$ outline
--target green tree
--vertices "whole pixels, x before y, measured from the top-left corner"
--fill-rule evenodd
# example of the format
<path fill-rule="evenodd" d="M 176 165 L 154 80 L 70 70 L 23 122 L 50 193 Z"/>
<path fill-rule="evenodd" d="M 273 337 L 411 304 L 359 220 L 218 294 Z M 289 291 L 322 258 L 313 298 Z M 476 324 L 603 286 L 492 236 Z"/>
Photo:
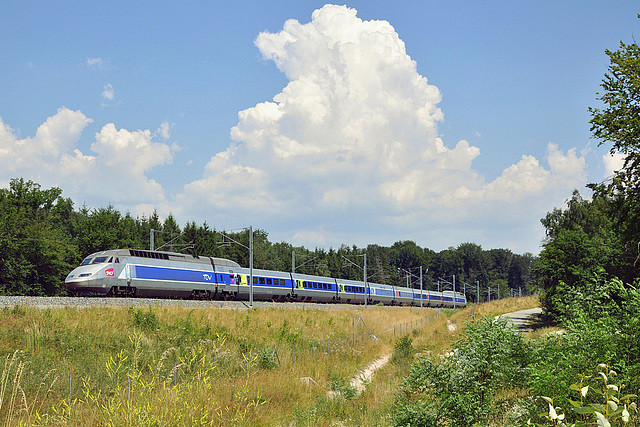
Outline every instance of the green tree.
<path fill-rule="evenodd" d="M 56 187 L 44 191 L 39 184 L 21 179 L 12 179 L 8 189 L 0 189 L 0 293 L 16 295 L 58 295 L 64 293 L 64 278 L 79 260 L 77 248 L 71 241 L 68 231 L 72 202 L 61 197 L 62 191 Z"/>
<path fill-rule="evenodd" d="M 623 246 L 628 256 L 634 259 L 633 265 L 636 276 L 640 267 L 640 192 L 640 48 L 636 43 L 626 44 L 620 41 L 620 48 L 615 51 L 605 50 L 610 59 L 610 65 L 601 85 L 605 92 L 596 99 L 603 103 L 603 108 L 590 108 L 591 117 L 590 123 L 593 137 L 600 140 L 599 144 L 610 144 L 610 154 L 621 153 L 624 157 L 624 165 L 607 183 L 589 185 L 600 196 L 608 196 L 612 201 L 610 212 L 623 239 Z"/>
<path fill-rule="evenodd" d="M 542 291 L 541 302 L 547 314 L 556 321 L 566 320 L 568 293 L 584 291 L 595 276 L 603 272 L 610 277 L 622 275 L 626 271 L 618 237 L 612 222 L 608 215 L 608 200 L 602 197 L 595 197 L 592 201 L 584 200 L 576 190 L 564 210 L 555 209 L 540 221 L 546 228 L 547 238 L 533 270 L 540 278 L 539 284 Z"/>

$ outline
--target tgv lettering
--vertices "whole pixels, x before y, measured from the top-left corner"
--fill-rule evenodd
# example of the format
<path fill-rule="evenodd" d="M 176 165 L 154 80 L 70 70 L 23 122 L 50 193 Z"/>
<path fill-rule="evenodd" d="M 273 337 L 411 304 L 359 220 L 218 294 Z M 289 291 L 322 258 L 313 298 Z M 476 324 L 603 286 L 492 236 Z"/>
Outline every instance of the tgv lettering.
<path fill-rule="evenodd" d="M 204 274 L 203 272 L 203 279 L 206 281 L 208 281 L 212 279 L 212 276 L 208 274 Z"/>

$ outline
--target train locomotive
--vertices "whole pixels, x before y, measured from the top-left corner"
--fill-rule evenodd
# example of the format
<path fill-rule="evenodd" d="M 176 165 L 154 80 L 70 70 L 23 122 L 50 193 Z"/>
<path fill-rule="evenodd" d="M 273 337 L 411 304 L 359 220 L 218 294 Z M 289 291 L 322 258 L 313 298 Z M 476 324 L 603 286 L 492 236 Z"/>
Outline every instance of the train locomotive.
<path fill-rule="evenodd" d="M 450 291 L 436 292 L 381 284 L 286 272 L 245 268 L 231 260 L 212 257 L 196 257 L 182 253 L 128 249 L 119 249 L 99 252 L 87 256 L 65 279 L 65 286 L 70 294 L 76 296 L 112 296 L 135 297 L 248 300 L 252 287 L 254 301 L 288 301 L 363 304 L 371 304 L 424 306 L 429 307 L 464 307 L 467 303 L 464 293 Z M 252 276 L 253 286 L 249 285 Z"/>

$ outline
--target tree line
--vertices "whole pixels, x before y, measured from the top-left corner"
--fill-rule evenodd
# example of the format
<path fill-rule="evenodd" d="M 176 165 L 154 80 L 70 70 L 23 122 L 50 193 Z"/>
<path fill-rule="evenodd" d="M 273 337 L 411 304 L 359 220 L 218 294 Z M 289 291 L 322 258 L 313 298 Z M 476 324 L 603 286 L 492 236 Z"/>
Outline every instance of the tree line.
<path fill-rule="evenodd" d="M 91 209 L 84 205 L 75 210 L 71 199 L 63 197 L 61 188 L 44 189 L 38 183 L 20 178 L 11 179 L 9 187 L 0 189 L 0 295 L 65 295 L 64 279 L 69 272 L 78 265 L 85 256 L 99 251 L 122 248 L 150 249 L 152 229 L 154 249 L 183 252 L 198 256 L 211 256 L 231 259 L 244 266 L 249 266 L 249 230 L 225 232 L 205 223 L 198 225 L 193 220 L 181 228 L 172 214 L 163 219 L 154 211 L 150 216 L 134 217 L 128 212 L 123 214 L 112 206 Z M 388 247 L 373 244 L 363 247 L 343 245 L 338 248 L 321 248 L 309 249 L 284 242 L 270 242 L 266 230 L 253 230 L 254 268 L 284 271 L 292 271 L 295 262 L 295 272 L 356 280 L 363 280 L 364 254 L 367 253 L 367 279 L 372 282 L 420 288 L 420 266 L 423 272 L 422 289 L 452 289 L 454 282 L 457 290 L 465 290 L 469 299 L 475 301 L 498 297 L 498 288 L 501 296 L 531 293 L 535 288 L 535 278 L 531 270 L 536 258 L 530 253 L 516 254 L 506 248 L 485 250 L 475 243 L 465 243 L 438 252 L 421 247 L 412 241 L 399 241 Z"/>

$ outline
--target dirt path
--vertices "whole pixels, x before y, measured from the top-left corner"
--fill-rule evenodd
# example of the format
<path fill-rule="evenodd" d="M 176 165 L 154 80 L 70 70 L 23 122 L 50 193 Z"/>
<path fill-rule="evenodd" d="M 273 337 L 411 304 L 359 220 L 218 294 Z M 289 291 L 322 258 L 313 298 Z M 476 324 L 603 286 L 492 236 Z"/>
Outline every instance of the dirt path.
<path fill-rule="evenodd" d="M 362 370 L 359 370 L 357 374 L 352 378 L 349 385 L 355 390 L 355 397 L 365 390 L 367 384 L 371 382 L 377 370 L 381 368 L 387 364 L 391 358 L 391 354 L 386 354 L 373 361 Z M 329 398 L 334 398 L 340 393 L 332 390 L 331 390 L 327 394 Z"/>
<path fill-rule="evenodd" d="M 534 329 L 535 325 L 535 321 L 539 316 L 542 312 L 542 308 L 534 308 L 505 314 L 499 317 L 504 317 L 508 319 L 515 327 L 519 332 L 528 332 Z"/>
<path fill-rule="evenodd" d="M 377 370 L 381 368 L 388 363 L 391 358 L 391 354 L 386 354 L 377 359 L 372 362 L 363 370 L 358 372 L 358 374 L 351 379 L 350 386 L 356 390 L 356 395 L 358 395 L 365 390 L 366 384 L 370 383 Z"/>

